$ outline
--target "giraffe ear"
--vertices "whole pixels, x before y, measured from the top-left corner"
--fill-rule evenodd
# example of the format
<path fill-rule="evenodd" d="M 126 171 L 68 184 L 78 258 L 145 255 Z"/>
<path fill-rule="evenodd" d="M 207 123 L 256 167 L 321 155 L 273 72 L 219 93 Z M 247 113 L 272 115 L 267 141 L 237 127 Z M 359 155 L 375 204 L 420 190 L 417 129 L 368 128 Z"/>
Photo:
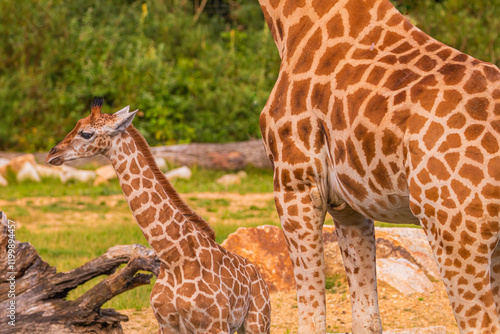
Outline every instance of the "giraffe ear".
<path fill-rule="evenodd" d="M 110 124 L 106 127 L 107 132 L 112 136 L 114 136 L 119 133 L 124 132 L 132 122 L 138 110 L 132 112 L 128 112 L 130 107 L 128 106 L 114 114 L 115 118 L 112 124 Z"/>

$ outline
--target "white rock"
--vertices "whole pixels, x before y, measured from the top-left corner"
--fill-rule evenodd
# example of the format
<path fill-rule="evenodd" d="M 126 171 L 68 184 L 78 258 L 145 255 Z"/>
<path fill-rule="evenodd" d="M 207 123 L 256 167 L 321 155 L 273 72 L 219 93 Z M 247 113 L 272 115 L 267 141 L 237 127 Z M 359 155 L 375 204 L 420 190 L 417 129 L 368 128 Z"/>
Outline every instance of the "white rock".
<path fill-rule="evenodd" d="M 16 177 L 17 181 L 31 180 L 32 181 L 38 182 L 42 181 L 36 169 L 31 162 L 27 161 L 26 160 L 20 169 L 17 173 Z"/>
<path fill-rule="evenodd" d="M 4 158 L 0 158 L 0 167 L 7 165 L 10 161 L 9 159 Z"/>
<path fill-rule="evenodd" d="M 87 182 L 91 180 L 96 178 L 96 172 L 87 170 L 80 170 L 67 166 L 60 166 L 63 167 L 60 173 L 60 177 L 62 182 L 65 183 L 70 180 L 75 180 L 81 182 Z"/>
<path fill-rule="evenodd" d="M 99 185 L 117 177 L 116 173 L 112 165 L 106 165 L 104 166 L 99 168 L 94 171 L 97 176 L 94 181 L 94 185 Z"/>
<path fill-rule="evenodd" d="M 241 179 L 238 175 L 234 174 L 227 174 L 222 176 L 216 180 L 216 183 L 226 186 L 230 185 L 239 184 L 241 183 Z"/>
<path fill-rule="evenodd" d="M 378 279 L 387 283 L 403 294 L 409 295 L 413 293 L 428 293 L 434 289 L 434 285 L 420 268 L 415 264 L 403 258 L 389 258 L 377 259 L 377 277 Z"/>
<path fill-rule="evenodd" d="M 218 179 L 217 178 L 216 183 L 227 186 L 230 185 L 236 184 L 240 184 L 242 179 L 247 177 L 247 173 L 244 171 L 240 171 L 236 174 L 228 174 L 224 175 Z"/>
<path fill-rule="evenodd" d="M 164 158 L 158 157 L 154 157 L 154 159 L 157 165 L 160 170 L 163 170 L 167 168 L 167 164 Z"/>
<path fill-rule="evenodd" d="M 191 178 L 192 174 L 191 170 L 186 166 L 182 166 L 184 167 L 177 168 L 169 171 L 164 174 L 169 180 L 176 178 L 189 179 Z"/>
<path fill-rule="evenodd" d="M 58 178 L 60 177 L 61 169 L 62 166 L 48 166 L 36 164 L 38 165 L 35 166 L 38 173 L 42 178 L 53 177 Z"/>
<path fill-rule="evenodd" d="M 14 158 L 10 160 L 7 164 L 0 166 L 0 174 L 4 176 L 5 177 L 8 169 L 12 170 L 16 175 L 22 168 L 26 162 L 29 162 L 35 169 L 36 163 L 36 162 L 35 158 L 33 154 L 26 154 Z"/>
<path fill-rule="evenodd" d="M 8 181 L 0 174 L 0 186 L 6 186 L 8 185 Z"/>

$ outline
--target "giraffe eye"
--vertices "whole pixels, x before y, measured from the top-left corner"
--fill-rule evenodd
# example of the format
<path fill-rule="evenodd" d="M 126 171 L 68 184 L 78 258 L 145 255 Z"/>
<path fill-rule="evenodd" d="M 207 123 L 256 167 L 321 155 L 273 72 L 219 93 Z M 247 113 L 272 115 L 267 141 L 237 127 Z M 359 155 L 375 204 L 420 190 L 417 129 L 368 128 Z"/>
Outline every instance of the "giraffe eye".
<path fill-rule="evenodd" d="M 85 139 L 90 139 L 93 135 L 93 133 L 83 132 L 82 133 L 81 131 L 80 136 Z"/>

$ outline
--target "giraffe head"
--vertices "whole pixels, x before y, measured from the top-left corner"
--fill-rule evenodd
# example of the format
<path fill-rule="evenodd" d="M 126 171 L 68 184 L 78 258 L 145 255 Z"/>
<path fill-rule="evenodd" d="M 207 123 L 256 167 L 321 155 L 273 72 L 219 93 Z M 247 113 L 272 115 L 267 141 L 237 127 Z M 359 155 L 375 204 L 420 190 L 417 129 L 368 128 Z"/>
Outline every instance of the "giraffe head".
<path fill-rule="evenodd" d="M 130 106 L 124 108 L 113 114 L 101 114 L 101 110 L 103 102 L 103 98 L 94 98 L 91 107 L 91 115 L 88 116 L 78 121 L 74 129 L 58 144 L 51 149 L 46 159 L 46 163 L 57 166 L 61 165 L 65 162 L 85 157 L 89 157 L 99 154 L 105 154 L 111 146 L 113 138 L 126 130 L 131 123 L 137 111 L 129 112 Z"/>

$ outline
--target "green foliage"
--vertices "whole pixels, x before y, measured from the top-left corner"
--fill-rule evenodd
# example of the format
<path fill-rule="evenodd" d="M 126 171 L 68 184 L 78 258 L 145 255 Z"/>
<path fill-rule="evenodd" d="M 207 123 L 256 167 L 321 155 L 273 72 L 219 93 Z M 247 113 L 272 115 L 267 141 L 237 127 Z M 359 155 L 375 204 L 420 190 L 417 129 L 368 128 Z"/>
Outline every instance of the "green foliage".
<path fill-rule="evenodd" d="M 88 114 L 90 100 L 95 95 L 105 96 L 104 112 L 115 111 L 127 104 L 141 109 L 135 123 L 152 146 L 177 142 L 219 142 L 243 140 L 260 136 L 258 118 L 276 79 L 279 66 L 279 57 L 257 1 L 225 1 L 225 7 L 229 12 L 223 17 L 209 11 L 194 23 L 192 2 L 181 0 L 74 0 L 64 2 L 60 0 L 0 1 L 0 26 L 0 150 L 47 150 L 62 139 L 72 128 L 77 120 Z M 393 0 L 397 7 L 422 29 L 439 40 L 483 60 L 500 64 L 499 28 L 500 24 L 500 0 Z"/>
<path fill-rule="evenodd" d="M 63 138 L 82 117 L 89 113 L 89 103 L 93 95 L 105 96 L 104 112 L 112 112 L 128 104 L 143 111 L 134 122 L 152 145 L 176 142 L 217 142 L 243 140 L 260 135 L 258 118 L 275 80 L 279 63 L 277 52 L 257 2 L 251 5 L 240 6 L 231 20 L 204 14 L 195 24 L 191 2 L 178 0 L 156 1 L 77 0 L 64 2 L 58 0 L 22 1 L 9 0 L 0 2 L 0 12 L 4 13 L 0 27 L 0 148 L 4 150 L 47 150 Z"/>
<path fill-rule="evenodd" d="M 444 43 L 484 61 L 500 65 L 500 34 L 499 30 L 500 24 L 500 0 L 477 0 L 473 1 L 461 0 L 391 0 L 400 11 L 408 15 L 414 24 L 431 36 Z"/>

